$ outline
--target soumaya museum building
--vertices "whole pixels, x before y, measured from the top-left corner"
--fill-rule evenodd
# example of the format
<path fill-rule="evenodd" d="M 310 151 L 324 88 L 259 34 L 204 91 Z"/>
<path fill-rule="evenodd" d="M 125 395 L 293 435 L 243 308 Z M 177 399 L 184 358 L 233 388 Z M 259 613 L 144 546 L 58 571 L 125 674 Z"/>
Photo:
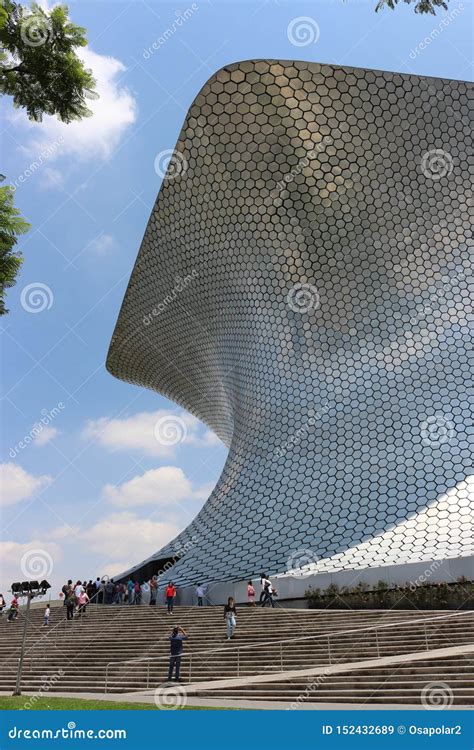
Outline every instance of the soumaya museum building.
<path fill-rule="evenodd" d="M 203 421 L 229 447 L 228 457 L 218 483 L 194 521 L 175 539 L 129 571 L 142 579 L 164 570 L 185 592 L 199 582 L 212 583 L 216 603 L 233 591 L 239 596 L 245 581 L 263 571 L 280 578 L 280 596 L 297 597 L 309 586 L 384 580 L 402 584 L 428 572 L 433 581 L 473 576 L 473 552 L 472 363 L 468 344 L 473 263 L 469 213 L 472 208 L 472 83 L 302 62 L 261 60 L 233 64 L 220 69 L 206 84 L 190 107 L 152 212 L 112 338 L 106 366 L 115 377 L 161 393 Z"/>

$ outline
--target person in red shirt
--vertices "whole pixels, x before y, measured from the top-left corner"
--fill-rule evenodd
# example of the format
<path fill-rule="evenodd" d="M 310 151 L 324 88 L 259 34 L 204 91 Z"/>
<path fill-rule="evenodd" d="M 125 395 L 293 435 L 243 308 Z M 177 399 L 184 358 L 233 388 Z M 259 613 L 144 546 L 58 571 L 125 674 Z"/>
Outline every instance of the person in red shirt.
<path fill-rule="evenodd" d="M 176 588 L 170 580 L 166 588 L 166 594 L 167 608 L 168 614 L 172 614 L 173 611 L 174 599 L 176 595 Z"/>
<path fill-rule="evenodd" d="M 11 622 L 17 619 L 18 615 L 19 608 L 19 604 L 18 600 L 14 594 L 10 605 L 10 609 L 7 621 Z"/>

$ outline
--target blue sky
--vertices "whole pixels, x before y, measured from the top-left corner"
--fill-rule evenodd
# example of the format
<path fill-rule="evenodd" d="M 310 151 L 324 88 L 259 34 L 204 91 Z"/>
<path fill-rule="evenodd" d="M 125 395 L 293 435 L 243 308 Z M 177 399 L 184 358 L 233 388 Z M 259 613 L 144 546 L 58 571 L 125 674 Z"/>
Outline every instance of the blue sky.
<path fill-rule="evenodd" d="M 155 168 L 156 157 L 174 146 L 189 105 L 208 78 L 226 63 L 255 58 L 299 59 L 459 79 L 472 80 L 472 3 L 451 0 L 449 12 L 439 11 L 436 17 L 415 15 L 411 6 L 374 13 L 375 0 L 334 0 L 306 2 L 277 0 L 185 0 L 181 3 L 105 0 L 98 2 L 69 2 L 72 20 L 87 28 L 89 44 L 84 57 L 96 76 L 101 99 L 92 103 L 94 115 L 86 121 L 65 127 L 50 117 L 38 126 L 7 106 L 2 119 L 2 171 L 17 187 L 16 202 L 33 228 L 20 244 L 25 258 L 18 284 L 8 295 L 9 315 L 1 319 L 2 375 L 2 507 L 3 545 L 0 591 L 6 592 L 12 580 L 46 574 L 57 588 L 64 577 L 92 577 L 107 572 L 111 575 L 151 554 L 191 521 L 214 485 L 225 461 L 226 449 L 206 429 L 161 396 L 111 378 L 104 365 L 110 338 L 145 226 L 162 179 Z M 166 447 L 154 438 L 156 421 L 170 415 L 179 415 L 186 433 L 182 442 Z M 302 16 L 311 34 L 294 45 L 287 27 Z M 175 22 L 189 8 L 188 19 L 179 25 Z"/>

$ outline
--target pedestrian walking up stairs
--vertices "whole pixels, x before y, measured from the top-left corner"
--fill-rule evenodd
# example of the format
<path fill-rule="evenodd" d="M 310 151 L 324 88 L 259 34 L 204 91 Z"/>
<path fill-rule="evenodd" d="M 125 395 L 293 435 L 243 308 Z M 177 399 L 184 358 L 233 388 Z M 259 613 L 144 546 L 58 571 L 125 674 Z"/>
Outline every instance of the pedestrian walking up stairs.
<path fill-rule="evenodd" d="M 31 610 L 22 681 L 22 691 L 122 693 L 156 688 L 166 680 L 169 644 L 168 637 L 172 626 L 181 624 L 188 632 L 181 677 L 191 692 L 193 684 L 235 678 L 246 683 L 209 691 L 210 697 L 293 700 L 307 684 L 308 677 L 286 679 L 285 674 L 300 670 L 361 662 L 399 655 L 425 653 L 421 662 L 369 670 L 361 669 L 333 674 L 322 683 L 324 689 L 312 691 L 310 701 L 347 701 L 371 698 L 371 702 L 412 702 L 425 679 L 446 681 L 452 688 L 455 702 L 472 704 L 474 692 L 470 657 L 462 653 L 474 640 L 474 612 L 373 611 L 270 609 L 238 607 L 236 638 L 226 642 L 222 607 L 178 607 L 170 617 L 164 607 L 90 605 L 86 617 L 67 622 L 62 607 L 53 607 L 50 625 L 42 628 L 42 610 Z M 0 691 L 13 689 L 20 650 L 23 612 L 17 622 L 0 621 L 2 668 L 0 672 Z M 438 650 L 458 647 L 456 657 L 432 660 L 429 655 Z M 245 679 L 271 674 L 277 681 L 263 685 Z"/>

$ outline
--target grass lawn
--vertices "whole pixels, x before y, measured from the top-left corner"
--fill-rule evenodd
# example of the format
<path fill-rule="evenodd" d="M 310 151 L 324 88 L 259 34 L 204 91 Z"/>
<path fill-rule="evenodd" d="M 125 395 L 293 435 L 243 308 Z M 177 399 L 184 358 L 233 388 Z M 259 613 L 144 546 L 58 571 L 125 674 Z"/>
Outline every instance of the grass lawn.
<path fill-rule="evenodd" d="M 172 710 L 170 709 L 159 709 L 154 703 L 149 704 L 118 702 L 99 700 L 53 697 L 45 697 L 37 698 L 34 696 L 23 695 L 21 696 L 0 696 L 0 710 L 23 709 L 27 703 L 27 709 L 40 710 Z M 184 706 L 181 710 L 214 710 L 216 709 L 206 707 Z"/>

